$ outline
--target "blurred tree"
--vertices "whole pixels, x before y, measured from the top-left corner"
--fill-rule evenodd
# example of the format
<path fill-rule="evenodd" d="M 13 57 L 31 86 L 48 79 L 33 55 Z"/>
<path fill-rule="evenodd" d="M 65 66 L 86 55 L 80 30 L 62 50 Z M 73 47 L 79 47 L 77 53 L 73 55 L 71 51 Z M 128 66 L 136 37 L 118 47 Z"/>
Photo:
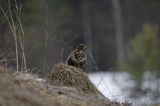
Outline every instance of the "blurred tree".
<path fill-rule="evenodd" d="M 146 96 L 147 96 L 151 99 L 149 100 L 157 101 L 159 100 L 160 90 L 159 92 L 159 87 L 160 69 L 160 46 L 158 35 L 158 27 L 154 25 L 146 24 L 143 27 L 142 31 L 133 39 L 132 40 L 130 47 L 128 49 L 126 63 L 122 66 L 124 71 L 125 70 L 128 71 L 131 75 L 132 77 L 135 81 L 135 86 L 131 89 L 130 90 L 130 97 L 133 98 L 140 98 Z M 156 83 L 156 85 L 153 90 L 153 86 L 152 82 Z M 146 87 L 144 84 L 148 81 L 150 81 L 150 85 L 148 82 Z M 147 75 L 148 77 L 145 76 Z"/>
<path fill-rule="evenodd" d="M 129 71 L 133 77 L 134 79 L 138 81 L 138 83 L 142 81 L 144 72 L 146 71 L 150 71 L 154 73 L 159 73 L 160 67 L 160 49 L 160 45 L 158 37 L 158 31 L 156 26 L 148 25 L 150 24 L 145 24 L 143 28 L 142 32 L 141 32 L 132 40 L 131 45 L 128 49 L 126 63 L 124 65 L 125 70 Z"/>
<path fill-rule="evenodd" d="M 80 1 L 72 0 L 16 0 L 18 4 L 22 4 L 22 12 L 21 14 L 22 18 L 22 22 L 25 34 L 25 48 L 27 59 L 28 65 L 31 67 L 38 67 L 42 68 L 44 59 L 43 59 L 45 52 L 47 53 L 47 57 L 46 61 L 47 67 L 54 63 L 59 61 L 61 57 L 62 49 L 65 49 L 62 57 L 64 61 L 70 51 L 78 45 L 78 43 L 87 42 L 88 47 L 91 48 L 92 53 L 99 68 L 99 70 L 107 70 L 111 68 L 116 68 L 117 56 L 119 61 L 123 61 L 123 46 L 129 44 L 131 38 L 135 36 L 135 33 L 140 30 L 140 26 L 145 22 L 156 23 L 160 23 L 160 12 L 158 12 L 160 9 L 159 5 L 160 1 L 142 0 L 105 0 L 78 0 Z M 1 50 L 5 50 L 9 49 L 7 53 L 11 53 L 14 50 L 12 37 L 9 28 L 6 23 L 6 21 L 2 15 L 0 15 L 0 46 Z M 48 5 L 48 15 L 47 13 L 48 21 L 48 39 L 47 52 L 45 49 L 45 35 L 46 5 Z M 8 8 L 7 0 L 0 0 L 0 4 L 6 11 Z M 113 20 L 113 7 L 115 12 L 114 16 L 115 18 Z M 116 27 L 117 38 L 116 39 L 115 32 Z M 122 46 L 123 38 L 124 40 L 124 45 Z M 12 5 L 12 3 L 15 0 L 10 0 Z M 89 60 L 92 61 L 93 59 Z M 119 54 L 119 56 L 116 55 Z"/>
<path fill-rule="evenodd" d="M 83 37 L 82 35 L 81 26 L 80 8 L 79 3 L 78 1 L 70 0 L 60 0 L 62 1 L 56 0 L 47 0 L 47 2 L 49 9 L 48 19 L 49 23 L 48 28 L 49 33 L 48 46 L 48 60 L 49 64 L 52 64 L 59 61 L 60 57 L 61 59 L 60 55 L 61 53 L 64 48 L 63 59 L 62 59 L 64 62 L 68 54 L 80 41 Z"/>
<path fill-rule="evenodd" d="M 82 15 L 83 23 L 83 27 L 84 31 L 83 29 L 84 35 L 83 34 L 85 42 L 87 45 L 87 50 L 90 52 L 92 52 L 92 36 L 91 21 L 91 10 L 90 3 L 91 5 L 90 0 L 82 0 Z"/>
<path fill-rule="evenodd" d="M 124 62 L 125 58 L 124 55 L 125 57 L 124 52 L 124 42 L 123 38 L 124 39 L 123 31 L 123 27 L 122 23 L 123 25 L 122 17 L 122 13 L 121 9 L 122 11 L 121 7 L 120 0 L 112 0 L 113 11 L 113 15 L 115 26 L 116 43 L 117 45 L 117 60 L 118 66 L 119 64 Z"/>
<path fill-rule="evenodd" d="M 86 67 L 88 67 L 88 70 L 92 71 L 94 70 L 98 70 L 97 64 L 94 57 L 93 56 L 93 39 L 92 35 L 93 37 L 92 30 L 92 26 L 91 22 L 92 24 L 92 20 L 91 17 L 92 19 L 91 13 L 92 9 L 91 6 L 92 8 L 91 4 L 92 4 L 90 0 L 81 0 L 82 4 L 81 3 L 82 7 L 82 17 L 83 25 L 82 23 L 83 30 L 84 42 L 87 46 L 87 51 L 86 49 L 87 55 L 87 63 Z"/>
<path fill-rule="evenodd" d="M 40 39 L 43 40 L 42 36 L 39 35 L 41 34 L 37 34 L 40 30 L 41 27 L 39 27 L 42 23 L 41 17 L 41 11 L 43 7 L 44 0 L 34 0 L 30 1 L 26 0 L 9 0 L 11 5 L 11 12 L 12 12 L 15 23 L 16 23 L 15 8 L 16 8 L 15 3 L 20 6 L 20 5 L 22 6 L 22 10 L 20 14 L 23 28 L 24 32 L 25 35 L 23 39 L 25 42 L 24 44 L 27 58 L 27 62 L 28 62 L 30 66 L 32 63 L 32 57 L 35 52 L 36 51 L 42 47 L 44 46 L 39 44 L 41 44 L 39 40 L 36 39 Z M 8 51 L 4 53 L 7 55 L 7 59 L 14 59 L 15 57 L 15 50 L 13 36 L 8 25 L 8 23 L 5 18 L 2 12 L 0 13 L 2 14 L 0 17 L 0 25 L 1 32 L 0 30 L 1 41 L 3 45 L 4 46 L 0 48 L 3 49 L 3 47 L 5 51 Z M 0 6 L 1 6 L 8 16 L 9 17 L 10 15 L 8 11 L 9 5 L 8 0 L 1 0 L 0 2 Z M 34 45 L 39 45 L 39 47 L 35 48 L 33 47 L 37 47 Z M 14 63 L 13 61 L 12 65 L 12 67 Z M 36 54 L 35 56 L 37 56 Z M 21 59 L 20 57 L 19 59 Z M 17 30 L 18 32 L 18 29 Z M 39 60 L 38 61 L 39 63 Z"/>

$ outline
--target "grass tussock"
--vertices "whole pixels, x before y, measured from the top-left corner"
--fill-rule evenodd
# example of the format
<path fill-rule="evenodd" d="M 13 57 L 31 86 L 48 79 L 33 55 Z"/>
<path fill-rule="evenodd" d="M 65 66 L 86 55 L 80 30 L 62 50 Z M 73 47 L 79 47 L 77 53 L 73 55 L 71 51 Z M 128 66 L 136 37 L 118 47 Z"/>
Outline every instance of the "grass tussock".
<path fill-rule="evenodd" d="M 64 86 L 73 87 L 77 89 L 79 91 L 85 93 L 96 93 L 97 91 L 96 87 L 91 83 L 87 75 L 86 76 L 86 72 L 85 74 L 82 69 L 74 67 L 64 64 L 60 64 L 62 63 L 55 65 L 55 66 L 52 70 L 52 72 L 48 75 L 47 79 L 47 83 L 48 82 L 53 85 L 56 86 Z"/>

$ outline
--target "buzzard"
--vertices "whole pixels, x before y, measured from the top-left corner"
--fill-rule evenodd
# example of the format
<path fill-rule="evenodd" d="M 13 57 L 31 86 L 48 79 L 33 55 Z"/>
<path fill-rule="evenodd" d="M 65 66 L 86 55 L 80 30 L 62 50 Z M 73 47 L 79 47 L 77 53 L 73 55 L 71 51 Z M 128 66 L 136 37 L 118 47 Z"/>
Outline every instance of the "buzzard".
<path fill-rule="evenodd" d="M 79 44 L 76 49 L 71 52 L 66 61 L 66 64 L 73 66 L 73 67 L 84 68 L 84 66 L 86 62 L 87 58 L 85 53 L 86 45 L 84 44 Z"/>

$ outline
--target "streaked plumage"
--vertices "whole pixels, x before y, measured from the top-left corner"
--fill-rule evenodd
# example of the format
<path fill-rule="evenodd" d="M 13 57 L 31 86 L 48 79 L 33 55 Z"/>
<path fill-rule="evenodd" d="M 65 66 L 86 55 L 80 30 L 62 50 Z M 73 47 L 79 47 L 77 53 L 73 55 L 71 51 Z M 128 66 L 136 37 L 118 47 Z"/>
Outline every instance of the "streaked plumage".
<path fill-rule="evenodd" d="M 76 67 L 81 68 L 83 68 L 86 62 L 87 58 L 85 53 L 86 45 L 85 44 L 82 44 L 78 45 L 78 46 L 75 50 L 71 52 L 66 61 L 66 64 Z"/>

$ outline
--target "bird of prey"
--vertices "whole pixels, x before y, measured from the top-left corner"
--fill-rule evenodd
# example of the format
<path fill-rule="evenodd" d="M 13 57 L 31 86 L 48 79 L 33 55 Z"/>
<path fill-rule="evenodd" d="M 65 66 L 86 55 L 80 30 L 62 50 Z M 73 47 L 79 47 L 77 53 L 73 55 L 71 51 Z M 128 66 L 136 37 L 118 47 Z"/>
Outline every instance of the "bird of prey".
<path fill-rule="evenodd" d="M 79 44 L 76 49 L 71 52 L 66 61 L 66 64 L 73 66 L 73 67 L 84 68 L 84 66 L 86 62 L 87 58 L 85 53 L 86 45 L 84 44 Z"/>

